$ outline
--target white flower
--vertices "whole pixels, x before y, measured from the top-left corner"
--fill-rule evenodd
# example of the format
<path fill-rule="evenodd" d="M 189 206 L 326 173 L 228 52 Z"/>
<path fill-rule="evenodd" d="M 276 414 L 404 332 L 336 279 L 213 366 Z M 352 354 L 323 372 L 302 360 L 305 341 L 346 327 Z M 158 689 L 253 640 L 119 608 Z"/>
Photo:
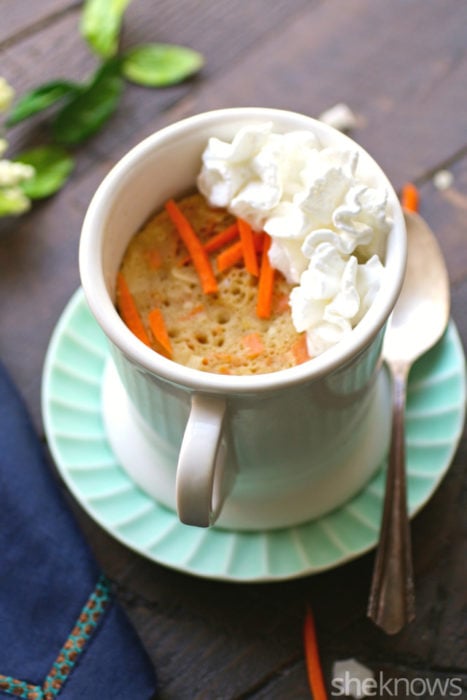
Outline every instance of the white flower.
<path fill-rule="evenodd" d="M 15 94 L 13 89 L 4 78 L 0 76 L 0 112 L 3 112 L 9 109 L 10 106 Z"/>
<path fill-rule="evenodd" d="M 29 199 L 19 187 L 9 187 L 7 188 L 0 188 L 0 216 L 14 215 L 18 215 L 23 213 L 29 209 L 31 205 L 31 203 Z"/>
<path fill-rule="evenodd" d="M 21 183 L 32 178 L 35 173 L 34 168 L 29 165 L 4 159 L 0 159 L 0 216 L 16 215 L 27 211 L 30 207 L 30 201 L 20 186 Z M 4 78 L 0 76 L 0 112 L 8 110 L 13 99 L 14 95 L 14 91 Z M 0 138 L 0 158 L 5 154 L 8 144 L 5 139 Z"/>
<path fill-rule="evenodd" d="M 34 176 L 35 171 L 33 167 L 29 165 L 17 162 L 12 162 L 8 160 L 0 160 L 0 187 L 13 187 Z"/>

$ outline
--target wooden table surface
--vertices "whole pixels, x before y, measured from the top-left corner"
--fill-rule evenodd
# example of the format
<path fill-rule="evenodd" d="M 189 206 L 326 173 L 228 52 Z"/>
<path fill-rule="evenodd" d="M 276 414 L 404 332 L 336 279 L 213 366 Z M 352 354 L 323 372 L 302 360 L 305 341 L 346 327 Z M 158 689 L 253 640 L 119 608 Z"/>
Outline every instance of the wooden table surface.
<path fill-rule="evenodd" d="M 467 3 L 456 0 L 394 0 L 385 3 L 372 0 L 250 0 L 134 0 L 124 17 L 123 47 L 150 41 L 184 44 L 203 52 L 206 63 L 199 76 L 182 84 L 159 90 L 128 86 L 119 110 L 104 130 L 76 152 L 77 167 L 69 183 L 59 194 L 35 206 L 26 216 L 0 220 L 0 289 L 2 326 L 0 355 L 26 400 L 38 430 L 42 432 L 40 389 L 42 367 L 51 332 L 71 294 L 79 285 L 77 254 L 81 223 L 90 197 L 105 174 L 124 152 L 156 129 L 188 115 L 218 107 L 251 105 L 287 108 L 315 116 L 339 102 L 345 102 L 358 117 L 351 135 L 377 159 L 398 191 L 407 179 L 420 186 L 421 212 L 435 230 L 446 258 L 452 284 L 452 314 L 464 344 L 467 340 Z M 212 581 L 173 571 L 139 556 L 112 539 L 70 500 L 84 531 L 146 647 L 159 676 L 160 698 L 178 700 L 288 699 L 309 697 L 302 643 L 302 625 L 307 602 L 314 608 L 324 670 L 329 690 L 334 661 L 353 657 L 388 678 L 460 679 L 467 694 L 466 599 L 466 507 L 465 470 L 467 443 L 465 433 L 449 472 L 428 505 L 412 520 L 417 600 L 417 620 L 395 637 L 386 637 L 365 616 L 374 554 L 370 553 L 336 569 L 294 581 L 270 584 L 240 584 Z M 77 32 L 82 3 L 72 0 L 0 0 L 0 71 L 20 92 L 60 76 L 77 80 L 93 70 L 97 62 Z M 12 153 L 37 142 L 44 132 L 43 116 L 8 131 Z M 433 175 L 447 168 L 454 178 L 447 190 L 435 187 Z"/>

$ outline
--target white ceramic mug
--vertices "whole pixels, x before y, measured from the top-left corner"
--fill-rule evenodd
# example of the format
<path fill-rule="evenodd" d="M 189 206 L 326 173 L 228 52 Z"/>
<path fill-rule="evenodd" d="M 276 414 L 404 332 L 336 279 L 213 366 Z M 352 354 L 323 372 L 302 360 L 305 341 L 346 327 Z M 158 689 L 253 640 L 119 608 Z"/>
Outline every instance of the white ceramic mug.
<path fill-rule="evenodd" d="M 384 327 L 400 291 L 405 266 L 406 234 L 403 215 L 396 195 L 381 169 L 362 148 L 339 132 L 306 116 L 281 110 L 257 108 L 223 109 L 193 116 L 158 131 L 137 145 L 108 173 L 92 199 L 83 226 L 80 245 L 80 269 L 82 284 L 90 309 L 110 341 L 111 356 L 104 384 L 103 409 L 109 440 L 122 465 L 142 488 L 168 507 L 176 509 L 183 523 L 206 527 L 217 521 L 218 526 L 237 529 L 282 528 L 314 518 L 342 504 L 363 486 L 383 461 L 389 441 L 390 403 L 386 374 L 381 369 L 381 346 Z M 386 271 L 380 291 L 366 315 L 345 340 L 308 362 L 277 372 L 251 376 L 237 376 L 208 373 L 177 364 L 142 344 L 125 325 L 114 307 L 116 274 L 130 237 L 171 197 L 176 198 L 193 189 L 201 164 L 200 156 L 211 136 L 230 140 L 243 125 L 271 121 L 278 132 L 310 128 L 323 144 L 358 150 L 365 176 L 388 191 L 393 225 L 388 238 L 385 261 Z"/>

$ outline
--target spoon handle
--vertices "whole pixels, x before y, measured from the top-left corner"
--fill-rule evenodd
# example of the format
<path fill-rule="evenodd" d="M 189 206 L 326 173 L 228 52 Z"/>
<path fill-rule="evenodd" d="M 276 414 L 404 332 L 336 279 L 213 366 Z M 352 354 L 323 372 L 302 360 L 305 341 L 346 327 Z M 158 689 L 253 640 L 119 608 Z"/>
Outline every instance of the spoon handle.
<path fill-rule="evenodd" d="M 393 384 L 393 412 L 391 442 L 388 464 L 384 504 L 378 549 L 376 556 L 372 580 L 367 614 L 376 624 L 388 634 L 394 634 L 398 632 L 415 617 L 415 609 L 413 575 L 410 528 L 407 506 L 405 463 L 405 432 L 404 419 L 407 381 L 410 365 L 406 361 L 389 363 Z"/>

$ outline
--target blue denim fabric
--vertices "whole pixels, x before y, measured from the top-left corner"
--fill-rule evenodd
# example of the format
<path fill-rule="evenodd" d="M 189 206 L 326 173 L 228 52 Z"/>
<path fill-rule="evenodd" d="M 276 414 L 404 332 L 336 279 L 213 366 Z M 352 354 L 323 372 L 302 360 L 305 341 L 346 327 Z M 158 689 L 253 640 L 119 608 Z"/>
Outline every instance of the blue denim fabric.
<path fill-rule="evenodd" d="M 101 575 L 100 571 L 62 495 L 22 400 L 0 363 L 0 674 L 38 686 L 42 685 Z M 149 700 L 156 691 L 156 679 L 152 665 L 137 636 L 118 603 L 113 598 L 57 696 L 61 700 L 107 700 Z M 0 698 L 12 698 L 11 694 L 0 690 Z"/>

